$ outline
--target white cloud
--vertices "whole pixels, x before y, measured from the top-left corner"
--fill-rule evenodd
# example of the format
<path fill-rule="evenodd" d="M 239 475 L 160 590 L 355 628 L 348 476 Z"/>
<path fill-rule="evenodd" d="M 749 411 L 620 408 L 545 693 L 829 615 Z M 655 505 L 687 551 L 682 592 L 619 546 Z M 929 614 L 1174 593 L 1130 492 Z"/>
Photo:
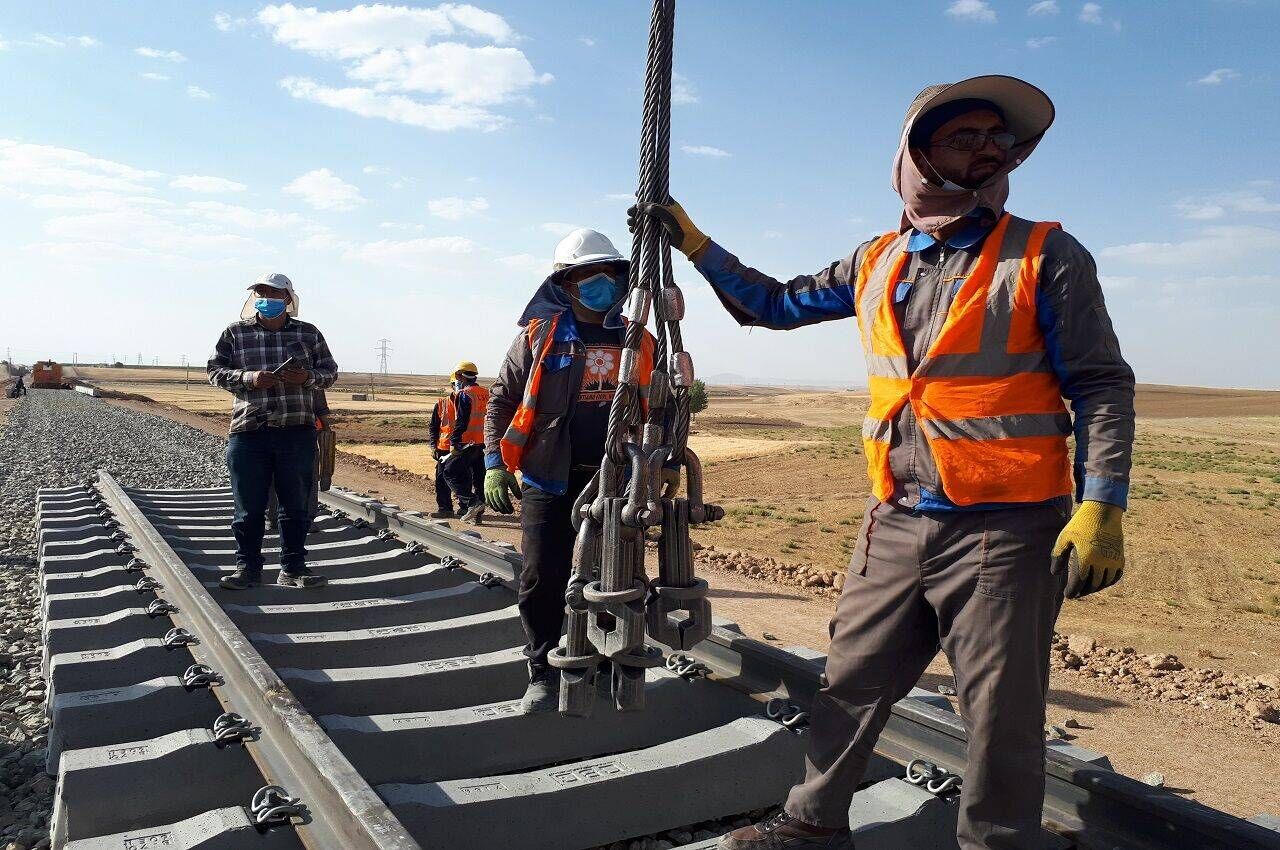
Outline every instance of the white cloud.
<path fill-rule="evenodd" d="M 500 16 L 469 5 L 443 4 L 435 8 L 416 8 L 379 4 L 358 6 L 344 10 L 321 12 L 313 7 L 301 8 L 287 4 L 266 6 L 258 14 L 258 20 L 269 29 L 277 42 L 317 55 L 342 59 L 361 57 L 383 50 L 410 47 L 436 38 L 478 36 L 499 44 L 515 40 L 515 33 Z"/>
<path fill-rule="evenodd" d="M 1050 45 L 1054 43 L 1058 40 L 1056 36 L 1045 36 L 1029 38 L 1026 42 L 1027 47 L 1031 49 L 1039 49 Z"/>
<path fill-rule="evenodd" d="M 376 4 L 329 12 L 287 4 L 266 6 L 257 16 L 278 43 L 341 64 L 345 77 L 362 85 L 337 88 L 305 77 L 288 77 L 280 83 L 293 97 L 357 113 L 435 130 L 471 129 L 494 130 L 508 121 L 489 107 L 526 100 L 529 89 L 552 82 L 552 75 L 536 72 L 522 50 L 507 45 L 517 37 L 501 16 L 469 6 L 446 3 L 431 9 Z M 464 44 L 460 39 L 487 39 L 491 44 Z"/>
<path fill-rule="evenodd" d="M 308 78 L 290 77 L 280 81 L 281 87 L 295 98 L 352 112 L 363 117 L 376 117 L 429 130 L 444 131 L 463 129 L 496 130 L 508 123 L 505 118 L 476 107 L 437 103 L 426 103 L 401 95 L 386 95 L 364 87 L 335 88 L 321 85 Z"/>
<path fill-rule="evenodd" d="M 116 192 L 88 191 L 68 195 L 50 194 L 39 194 L 30 196 L 29 201 L 32 207 L 37 209 L 92 210 L 106 211 L 142 207 L 162 207 L 173 206 L 169 201 L 150 196 L 121 194 Z"/>
<path fill-rule="evenodd" d="M 189 97 L 196 100 L 210 100 L 214 98 L 213 94 L 195 85 L 187 85 L 186 90 Z"/>
<path fill-rule="evenodd" d="M 549 274 L 552 269 L 552 264 L 549 260 L 526 253 L 522 253 L 495 258 L 494 262 L 511 271 L 532 274 Z"/>
<path fill-rule="evenodd" d="M 315 209 L 341 211 L 353 210 L 365 201 L 357 187 L 344 181 L 327 168 L 319 168 L 306 173 L 296 178 L 283 188 L 284 193 L 296 195 Z"/>
<path fill-rule="evenodd" d="M 371 165 L 367 165 L 362 168 L 362 173 L 368 175 L 385 175 L 389 173 L 388 169 L 379 166 Z"/>
<path fill-rule="evenodd" d="M 375 265 L 412 269 L 437 268 L 453 255 L 471 254 L 480 247 L 470 239 L 454 236 L 438 237 L 425 237 L 407 240 L 381 240 L 351 247 L 345 256 Z"/>
<path fill-rule="evenodd" d="M 218 12 L 212 18 L 214 25 L 219 31 L 228 32 L 241 28 L 248 23 L 248 19 L 243 17 L 234 17 L 224 12 Z"/>
<path fill-rule="evenodd" d="M 469 199 L 458 197 L 444 197 L 429 200 L 428 208 L 431 215 L 448 220 L 458 220 L 478 214 L 488 209 L 490 205 L 484 197 L 476 197 Z"/>
<path fill-rule="evenodd" d="M 179 175 L 169 182 L 169 187 L 201 193 L 218 193 L 241 192 L 247 189 L 246 185 L 238 182 L 215 176 L 193 175 Z"/>
<path fill-rule="evenodd" d="M 673 72 L 671 99 L 672 105 L 686 105 L 700 102 L 700 98 L 694 86 L 690 80 L 677 72 Z"/>
<path fill-rule="evenodd" d="M 170 80 L 170 77 L 166 75 L 152 72 L 143 72 L 138 75 L 145 79 L 157 81 L 166 81 Z"/>
<path fill-rule="evenodd" d="M 148 58 L 164 60 L 175 63 L 181 63 L 186 61 L 186 57 L 181 53 L 175 50 L 164 50 L 148 47 L 137 47 L 134 52 L 138 55 Z"/>
<path fill-rule="evenodd" d="M 595 47 L 596 43 L 595 39 L 587 36 L 581 36 L 577 41 L 587 47 Z"/>
<path fill-rule="evenodd" d="M 562 222 L 545 222 L 539 226 L 541 230 L 550 234 L 562 238 L 582 226 L 580 225 Z"/>
<path fill-rule="evenodd" d="M 1201 85 L 1212 86 L 1220 85 L 1226 81 L 1239 78 L 1241 74 L 1237 70 L 1230 68 L 1218 68 L 1203 77 L 1196 80 L 1196 83 Z"/>
<path fill-rule="evenodd" d="M 87 48 L 99 46 L 101 42 L 91 36 L 83 35 L 57 38 L 44 34 L 38 34 L 33 37 L 33 41 L 28 43 L 31 46 L 40 46 L 59 47 L 74 46 Z"/>
<path fill-rule="evenodd" d="M 1219 204 L 1202 202 L 1183 201 L 1176 205 L 1182 217 L 1193 220 L 1212 220 L 1224 217 L 1226 212 L 1225 208 Z"/>
<path fill-rule="evenodd" d="M 624 192 L 622 193 L 609 193 L 604 196 L 605 200 L 616 201 L 625 201 L 634 202 L 636 197 L 635 192 Z"/>
<path fill-rule="evenodd" d="M 97 256 L 129 255 L 153 258 L 170 265 L 196 261 L 222 263 L 271 251 L 268 247 L 247 236 L 227 232 L 209 223 L 195 219 L 186 219 L 167 210 L 135 207 L 53 217 L 44 223 L 44 232 L 57 242 L 31 246 L 36 250 L 72 263 L 85 261 Z"/>
<path fill-rule="evenodd" d="M 1094 2 L 1085 2 L 1082 7 L 1079 14 L 1079 19 L 1081 22 L 1098 25 L 1103 24 L 1102 13 L 1102 6 Z"/>
<path fill-rule="evenodd" d="M 1201 233 L 1179 242 L 1138 242 L 1104 248 L 1100 253 L 1101 257 L 1135 265 L 1165 267 L 1220 266 L 1225 246 L 1230 246 L 1230 252 L 1236 256 L 1271 256 L 1280 250 L 1280 230 L 1256 225 L 1213 225 L 1205 228 Z"/>
<path fill-rule="evenodd" d="M 997 19 L 997 15 L 986 0 L 955 0 L 946 10 L 946 14 L 958 19 L 987 23 L 994 23 Z"/>
<path fill-rule="evenodd" d="M 101 191 L 127 193 L 150 193 L 155 190 L 146 182 L 162 176 L 157 172 L 140 169 L 108 160 L 96 158 L 80 151 L 52 146 L 27 143 L 11 139 L 0 139 L 0 185 L 60 189 L 75 191 Z"/>
<path fill-rule="evenodd" d="M 389 221 L 383 221 L 378 224 L 379 229 L 407 231 L 421 233 L 426 231 L 425 225 L 418 223 L 408 223 Z"/>
<path fill-rule="evenodd" d="M 1029 15 L 1035 15 L 1039 16 L 1048 15 L 1055 15 L 1060 12 L 1060 8 L 1056 0 L 1040 0 L 1029 7 L 1027 11 Z"/>
<path fill-rule="evenodd" d="M 528 88 L 551 81 L 551 75 L 537 73 L 522 52 L 514 48 L 488 45 L 479 47 L 448 42 L 431 45 L 420 45 L 393 51 L 383 50 L 348 67 L 347 74 L 351 79 L 372 84 L 380 91 L 390 90 L 435 95 L 452 104 L 494 105 L 507 102 Z"/>
<path fill-rule="evenodd" d="M 280 212 L 273 209 L 262 209 L 258 210 L 216 201 L 194 201 L 187 204 L 186 208 L 209 221 L 251 230 L 275 230 L 293 227 L 304 224 L 306 220 L 297 214 Z"/>
<path fill-rule="evenodd" d="M 1257 192 L 1240 191 L 1222 193 L 1203 199 L 1187 198 L 1178 202 L 1175 207 L 1183 218 L 1194 220 L 1216 220 L 1224 217 L 1230 212 L 1245 215 L 1271 214 L 1280 213 L 1280 203 L 1270 201 Z"/>
<path fill-rule="evenodd" d="M 310 226 L 306 220 L 294 214 L 251 209 L 205 200 L 180 205 L 159 195 L 158 189 L 173 180 L 179 186 L 188 179 L 213 180 L 189 175 L 171 179 L 158 172 L 100 158 L 78 150 L 0 139 L 0 191 L 27 204 L 44 232 L 44 239 L 19 250 L 63 267 L 91 269 L 114 266 L 123 261 L 144 261 L 154 267 L 190 269 L 201 266 L 241 265 L 275 255 L 275 249 L 245 232 Z"/>
<path fill-rule="evenodd" d="M 732 156 L 729 152 L 717 147 L 706 145 L 682 145 L 681 150 L 686 153 L 692 155 L 719 158 Z"/>

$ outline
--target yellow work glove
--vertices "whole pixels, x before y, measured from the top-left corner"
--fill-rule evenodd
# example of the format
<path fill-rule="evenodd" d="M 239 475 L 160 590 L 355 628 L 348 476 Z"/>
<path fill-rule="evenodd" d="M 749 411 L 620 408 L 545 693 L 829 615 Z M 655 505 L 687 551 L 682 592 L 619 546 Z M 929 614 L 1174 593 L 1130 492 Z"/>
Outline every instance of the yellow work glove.
<path fill-rule="evenodd" d="M 1124 551 L 1122 521 L 1123 511 L 1119 506 L 1097 501 L 1084 501 L 1060 533 L 1053 548 L 1051 571 L 1055 575 L 1067 570 L 1066 598 L 1080 598 L 1120 582 L 1124 566 Z"/>
<path fill-rule="evenodd" d="M 653 216 L 667 232 L 671 245 L 691 259 L 709 242 L 709 238 L 694 225 L 679 203 L 670 198 L 667 204 L 659 204 L 648 202 L 639 203 L 628 209 L 628 227 L 632 233 L 636 233 L 640 216 L 645 215 Z"/>

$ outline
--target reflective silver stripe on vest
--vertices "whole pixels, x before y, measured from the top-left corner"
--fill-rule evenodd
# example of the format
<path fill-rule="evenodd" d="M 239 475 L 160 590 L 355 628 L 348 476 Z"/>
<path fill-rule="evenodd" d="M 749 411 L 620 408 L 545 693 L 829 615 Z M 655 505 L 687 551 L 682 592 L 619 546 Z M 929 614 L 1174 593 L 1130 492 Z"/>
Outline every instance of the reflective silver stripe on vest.
<path fill-rule="evenodd" d="M 903 355 L 884 355 L 874 354 L 864 351 L 868 375 L 877 377 L 900 378 L 907 378 L 907 358 Z"/>
<path fill-rule="evenodd" d="M 957 419 L 921 419 L 920 424 L 928 439 L 946 439 L 993 440 L 1026 437 L 1061 436 L 1071 433 L 1071 417 L 1065 412 L 1058 413 L 1018 414 L 992 417 Z M 864 435 L 868 428 L 864 422 Z"/>
<path fill-rule="evenodd" d="M 864 440 L 869 440 L 879 442 L 889 442 L 892 428 L 892 423 L 888 420 L 880 420 L 867 416 L 864 420 L 862 434 Z"/>
<path fill-rule="evenodd" d="M 503 439 L 503 441 L 508 443 L 517 447 L 523 447 L 526 443 L 529 435 L 522 432 L 513 427 L 509 427 Z"/>
<path fill-rule="evenodd" d="M 880 254 L 878 260 L 869 273 L 863 288 L 862 296 L 856 306 L 857 314 L 863 318 L 859 323 L 863 350 L 868 362 L 868 370 L 873 369 L 872 358 L 894 361 L 901 360 L 901 364 L 890 362 L 884 365 L 891 371 L 873 373 L 881 376 L 896 377 L 908 377 L 906 370 L 906 358 L 872 354 L 871 331 L 879 305 L 889 284 L 888 278 L 890 269 L 903 251 L 910 236 L 909 230 L 892 241 Z"/>
<path fill-rule="evenodd" d="M 1002 353 L 1007 351 L 1015 297 L 1024 255 L 1035 223 L 1012 215 L 1009 220 L 1001 247 L 999 259 L 987 295 L 986 310 L 983 320 L 981 343 L 981 352 Z"/>
<path fill-rule="evenodd" d="M 536 415 L 538 395 L 533 389 L 533 374 L 542 364 L 540 360 L 534 362 L 525 383 L 521 406 Z M 554 332 L 555 321 L 546 320 L 539 323 L 536 333 L 530 341 L 530 350 L 540 357 L 547 340 L 547 335 Z M 524 447 L 530 435 L 521 432 L 512 425 L 507 428 L 502 441 L 517 447 Z"/>

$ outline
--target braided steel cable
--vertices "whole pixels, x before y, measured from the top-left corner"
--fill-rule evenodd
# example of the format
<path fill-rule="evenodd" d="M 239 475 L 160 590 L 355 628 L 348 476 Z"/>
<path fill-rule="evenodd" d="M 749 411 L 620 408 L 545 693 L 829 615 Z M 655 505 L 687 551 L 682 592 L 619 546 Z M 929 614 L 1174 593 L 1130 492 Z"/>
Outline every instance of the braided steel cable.
<path fill-rule="evenodd" d="M 560 710 L 578 716 L 589 714 L 595 698 L 594 678 L 601 663 L 608 658 L 613 697 L 619 710 L 637 710 L 643 706 L 645 670 L 662 663 L 662 650 L 645 643 L 645 633 L 673 648 L 688 649 L 706 636 L 712 625 L 705 584 L 693 575 L 689 523 L 716 520 L 723 512 L 702 503 L 701 464 L 687 447 L 693 367 L 680 331 L 685 303 L 673 276 L 670 238 L 664 227 L 650 216 L 641 216 L 633 236 L 627 292 L 622 315 L 626 320 L 617 386 L 612 399 L 600 472 L 574 502 L 573 520 L 576 533 L 572 575 L 566 592 L 567 632 L 548 663 L 561 670 Z M 650 26 L 636 196 L 637 202 L 666 203 L 669 198 L 672 70 L 675 0 L 654 0 Z M 662 496 L 664 464 L 686 469 L 690 499 L 672 499 Z M 650 584 L 645 574 L 645 529 L 661 526 L 658 578 Z M 643 364 L 642 356 L 651 309 L 655 314 L 653 364 Z"/>

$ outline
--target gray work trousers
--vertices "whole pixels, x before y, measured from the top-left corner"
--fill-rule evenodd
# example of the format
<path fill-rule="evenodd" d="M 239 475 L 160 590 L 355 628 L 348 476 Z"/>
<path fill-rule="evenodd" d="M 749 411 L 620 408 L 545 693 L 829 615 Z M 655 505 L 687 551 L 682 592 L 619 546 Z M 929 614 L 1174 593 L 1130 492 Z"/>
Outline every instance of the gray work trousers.
<path fill-rule="evenodd" d="M 785 808 L 792 816 L 812 825 L 845 826 L 850 802 L 893 704 L 907 695 L 941 647 L 954 669 L 960 712 L 968 732 L 968 765 L 963 778 L 957 838 L 962 850 L 1041 847 L 1041 813 L 1044 791 L 1044 725 L 1052 629 L 1063 599 L 1065 574 L 1050 575 L 1050 549 L 1070 515 L 1070 501 L 1065 498 L 1043 505 L 969 512 L 912 512 L 872 499 L 868 504 L 847 578 L 830 625 L 831 643 L 825 669 L 829 684 L 820 691 L 812 706 L 805 780 L 791 790 Z"/>

